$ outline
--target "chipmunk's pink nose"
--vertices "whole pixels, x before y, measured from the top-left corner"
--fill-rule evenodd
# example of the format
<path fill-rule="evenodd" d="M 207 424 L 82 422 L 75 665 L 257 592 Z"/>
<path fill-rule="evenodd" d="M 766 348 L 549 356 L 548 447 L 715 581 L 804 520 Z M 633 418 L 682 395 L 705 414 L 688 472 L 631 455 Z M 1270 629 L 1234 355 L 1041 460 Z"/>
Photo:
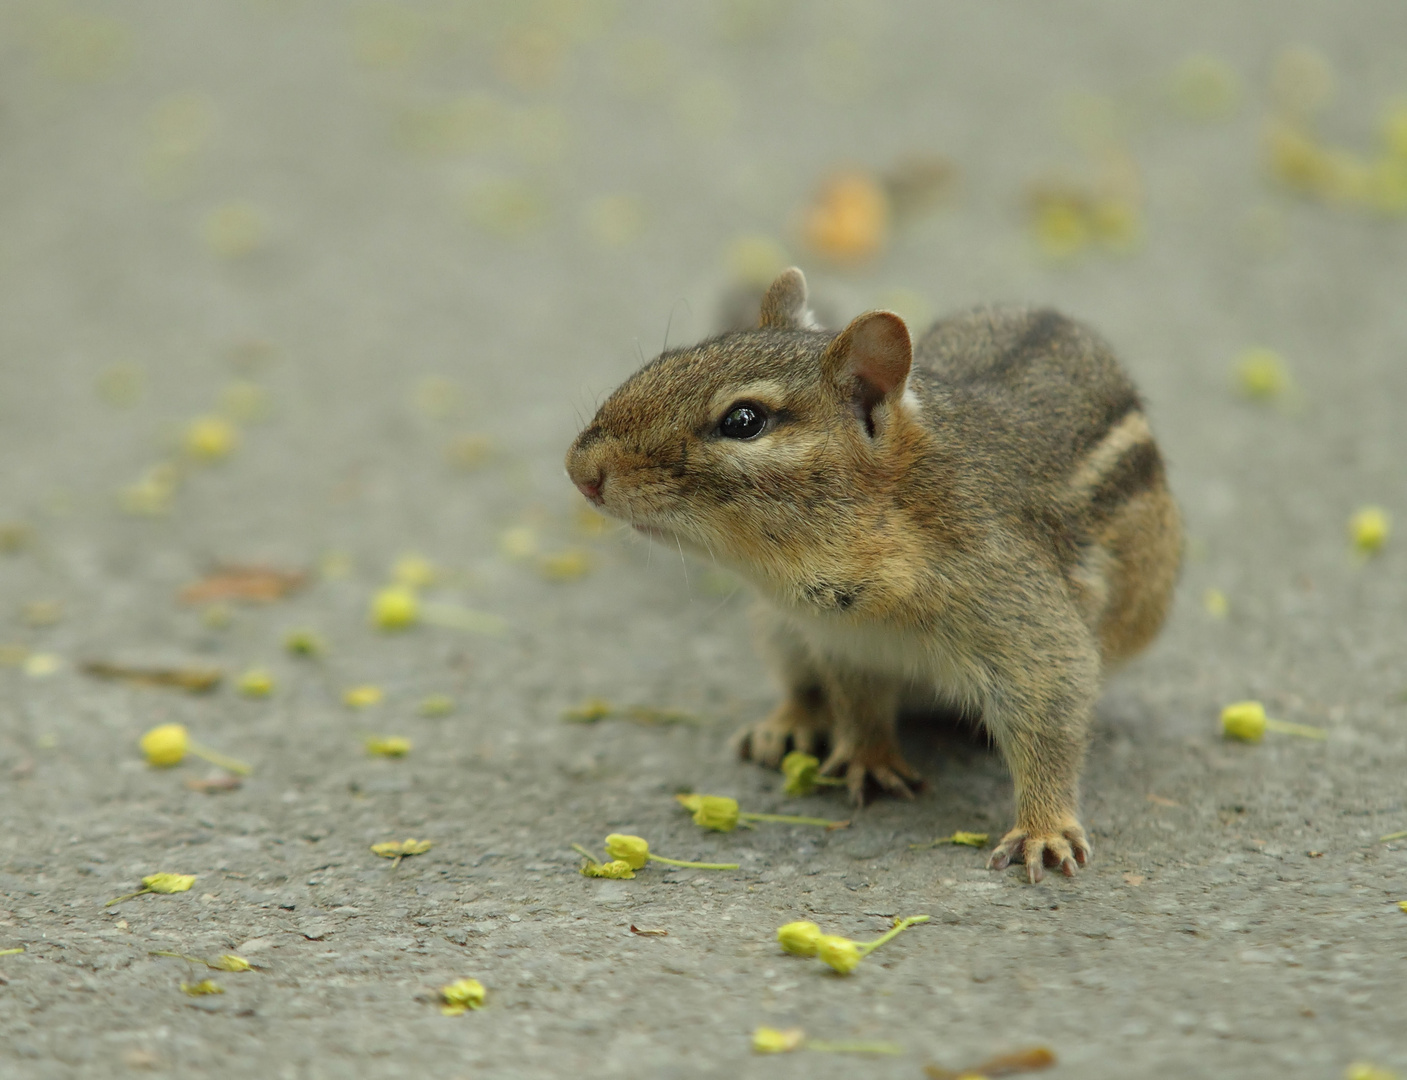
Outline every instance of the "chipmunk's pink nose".
<path fill-rule="evenodd" d="M 605 481 L 604 471 L 598 471 L 594 478 L 574 478 L 575 485 L 589 501 L 598 505 L 602 500 L 601 491 Z"/>

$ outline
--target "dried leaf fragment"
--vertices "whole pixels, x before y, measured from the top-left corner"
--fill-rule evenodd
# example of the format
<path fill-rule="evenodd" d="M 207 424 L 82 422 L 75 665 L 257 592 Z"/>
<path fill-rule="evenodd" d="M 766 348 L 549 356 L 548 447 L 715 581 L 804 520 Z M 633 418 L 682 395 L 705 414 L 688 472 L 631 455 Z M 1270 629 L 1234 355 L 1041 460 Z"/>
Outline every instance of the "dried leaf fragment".
<path fill-rule="evenodd" d="M 183 588 L 179 595 L 180 602 L 191 604 L 201 604 L 231 600 L 255 603 L 271 603 L 299 590 L 308 583 L 307 571 L 290 571 L 263 565 L 230 564 L 218 566 L 202 579 Z"/>
<path fill-rule="evenodd" d="M 631 923 L 629 929 L 630 933 L 639 936 L 663 937 L 668 936 L 668 930 L 662 929 L 650 929 L 640 928 Z"/>
<path fill-rule="evenodd" d="M 1055 1054 L 1046 1047 L 1033 1047 L 1005 1055 L 1000 1055 L 978 1065 L 958 1070 L 950 1070 L 931 1064 L 925 1067 L 925 1073 L 933 1080 L 961 1080 L 975 1076 L 992 1077 L 1007 1076 L 1022 1072 L 1037 1071 L 1053 1066 L 1056 1062 Z"/>
<path fill-rule="evenodd" d="M 81 670 L 91 676 L 128 682 L 137 685 L 178 688 L 191 693 L 206 693 L 217 687 L 223 677 L 223 672 L 220 668 L 195 666 L 179 668 L 130 666 L 103 661 L 89 661 L 82 664 Z"/>

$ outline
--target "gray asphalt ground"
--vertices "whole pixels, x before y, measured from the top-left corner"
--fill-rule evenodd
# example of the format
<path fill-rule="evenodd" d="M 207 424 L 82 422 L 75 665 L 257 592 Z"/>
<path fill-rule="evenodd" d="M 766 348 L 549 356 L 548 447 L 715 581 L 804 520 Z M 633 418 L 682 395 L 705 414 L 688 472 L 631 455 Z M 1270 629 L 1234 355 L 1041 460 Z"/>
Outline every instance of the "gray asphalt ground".
<path fill-rule="evenodd" d="M 362 4 L 277 0 L 205 4 L 8 2 L 0 8 L 0 636 L 0 950 L 0 1024 L 4 1076 L 909 1077 L 1040 1044 L 1060 1059 L 1051 1077 L 1342 1077 L 1355 1061 L 1406 1074 L 1407 844 L 1377 839 L 1405 828 L 1407 542 L 1355 559 L 1345 526 L 1356 507 L 1378 503 L 1406 527 L 1407 222 L 1285 193 L 1266 178 L 1261 142 L 1277 55 L 1300 45 L 1327 61 L 1337 91 L 1316 120 L 1325 143 L 1373 154 L 1380 108 L 1407 91 L 1407 9 L 1397 2 L 1034 3 Z M 1073 881 L 990 873 L 971 847 L 910 848 L 958 829 L 1001 833 L 1011 821 L 1010 778 L 983 741 L 929 719 L 905 728 L 905 749 L 930 782 L 917 803 L 877 802 L 843 831 L 780 825 L 704 834 L 671 799 L 682 788 L 735 796 L 751 810 L 848 817 L 837 795 L 784 799 L 777 775 L 731 759 L 727 734 L 770 709 L 776 693 L 750 644 L 746 594 L 711 571 L 612 530 L 588 536 L 560 458 L 583 419 L 644 356 L 712 332 L 750 235 L 806 267 L 821 307 L 839 321 L 881 303 L 927 318 L 979 301 L 1049 302 L 1103 330 L 1144 388 L 1192 537 L 1177 606 L 1158 644 L 1107 687 L 1086 772 L 1085 814 L 1097 860 Z M 944 207 L 903 225 L 869 265 L 837 268 L 800 243 L 797 217 L 829 170 L 847 164 L 879 174 L 913 153 L 944 154 L 962 177 Z M 1034 242 L 1023 193 L 1042 177 L 1091 175 L 1091 146 L 1118 145 L 1139 167 L 1143 245 L 1052 260 Z M 408 551 L 436 564 L 424 602 L 501 617 L 501 636 L 429 624 L 388 635 L 366 625 L 369 599 Z M 176 597 L 220 561 L 311 569 L 313 583 L 287 600 L 212 612 Z M 776 948 L 775 927 L 801 917 L 861 940 L 921 912 L 932 915 L 843 978 Z M 739 872 L 643 870 L 633 881 L 585 880 L 570 843 L 598 846 L 609 831 L 637 832 L 668 856 L 740 862 Z M 147 767 L 136 739 L 165 721 L 255 768 L 237 792 L 193 791 L 207 766 Z M 1185 57 L 1215 55 L 1241 84 L 1225 118 L 1184 117 L 1168 87 Z M 229 677 L 210 695 L 99 680 L 80 671 L 91 661 L 218 664 Z M 1251 747 L 1219 737 L 1221 706 L 1261 698 L 1273 716 L 1328 729 L 1325 742 L 1274 735 Z M 896 1044 L 899 1055 L 752 1054 L 756 1025 Z M 1266 405 L 1238 398 L 1232 368 L 1250 345 L 1280 351 L 1297 388 Z M 222 402 L 238 416 L 239 448 L 215 465 L 182 458 L 182 431 Z M 687 713 L 693 722 L 564 724 L 561 712 L 587 699 Z M 467 976 L 489 988 L 483 1011 L 442 1017 L 436 988 Z M 103 905 L 156 871 L 199 875 L 191 891 Z M 245 955 L 259 971 L 215 973 L 151 951 Z M 258 664 L 277 680 L 269 698 L 241 697 L 231 680 Z M 368 845 L 412 836 L 435 842 L 396 867 Z M 282 641 L 296 627 L 322 636 L 321 658 L 290 657 Z M 405 759 L 369 757 L 367 734 L 410 737 Z M 142 487 L 124 511 L 120 493 L 166 461 L 180 481 Z M 356 712 L 341 697 L 359 683 L 382 687 L 384 702 Z M 428 694 L 453 696 L 451 716 L 418 715 Z M 226 993 L 188 997 L 179 984 L 210 976 Z M 1225 618 L 1205 610 L 1207 589 L 1227 597 Z"/>

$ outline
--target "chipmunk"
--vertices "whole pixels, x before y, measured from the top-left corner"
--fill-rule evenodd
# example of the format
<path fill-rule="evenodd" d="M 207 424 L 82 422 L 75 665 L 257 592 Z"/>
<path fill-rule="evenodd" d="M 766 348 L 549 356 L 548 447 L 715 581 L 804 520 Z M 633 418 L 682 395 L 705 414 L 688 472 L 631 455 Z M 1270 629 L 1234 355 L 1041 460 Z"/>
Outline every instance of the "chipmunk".
<path fill-rule="evenodd" d="M 1165 618 L 1180 564 L 1181 522 L 1139 395 L 1105 344 L 1087 328 L 1051 310 L 984 308 L 940 320 L 914 345 L 903 319 L 885 310 L 863 313 L 837 334 L 816 327 L 808 311 L 805 278 L 795 267 L 778 276 L 762 300 L 760 326 L 663 353 L 622 384 L 574 441 L 566 460 L 568 475 L 590 503 L 647 535 L 715 559 L 753 583 L 761 597 L 762 637 L 787 694 L 775 712 L 738 735 L 742 755 L 774 767 L 787 750 L 829 746 L 824 773 L 843 776 L 854 800 L 862 803 L 869 782 L 903 798 L 920 779 L 898 751 L 895 722 L 902 706 L 946 704 L 977 713 L 1013 773 L 1017 819 L 988 862 L 996 871 L 1021 860 L 1032 883 L 1051 865 L 1071 876 L 1093 853 L 1077 814 L 1080 772 L 1103 675 L 1150 643 Z"/>

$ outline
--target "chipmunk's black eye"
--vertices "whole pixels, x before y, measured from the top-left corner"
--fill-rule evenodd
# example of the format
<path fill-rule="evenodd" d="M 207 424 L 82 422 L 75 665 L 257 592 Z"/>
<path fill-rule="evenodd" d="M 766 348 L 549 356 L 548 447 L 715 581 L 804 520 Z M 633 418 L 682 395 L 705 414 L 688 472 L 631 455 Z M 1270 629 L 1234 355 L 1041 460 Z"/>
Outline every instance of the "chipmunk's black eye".
<path fill-rule="evenodd" d="M 767 414 L 761 407 L 754 405 L 737 405 L 720 421 L 719 432 L 723 437 L 744 440 L 752 439 L 760 435 L 766 426 Z"/>

